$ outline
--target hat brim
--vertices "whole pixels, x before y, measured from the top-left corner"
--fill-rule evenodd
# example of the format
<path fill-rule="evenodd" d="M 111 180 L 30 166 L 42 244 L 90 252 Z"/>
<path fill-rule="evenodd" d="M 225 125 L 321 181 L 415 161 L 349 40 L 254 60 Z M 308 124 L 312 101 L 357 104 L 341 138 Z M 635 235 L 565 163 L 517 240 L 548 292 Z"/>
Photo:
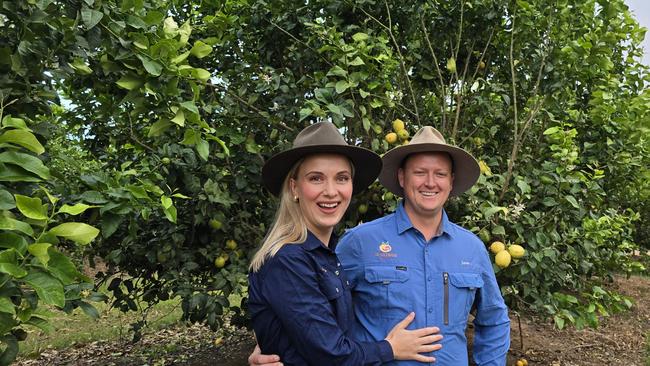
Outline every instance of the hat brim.
<path fill-rule="evenodd" d="M 317 145 L 313 146 L 306 146 L 295 148 L 281 152 L 275 155 L 268 160 L 263 167 L 262 172 L 262 178 L 264 186 L 275 196 L 279 196 L 281 192 L 283 182 L 292 167 L 301 159 L 313 154 L 330 153 L 343 155 L 350 159 L 354 167 L 353 190 L 353 194 L 357 194 L 361 192 L 374 182 L 382 168 L 382 161 L 380 157 L 370 150 L 361 147 L 341 145 Z"/>
<path fill-rule="evenodd" d="M 480 174 L 480 168 L 475 158 L 470 154 L 464 150 L 450 145 L 433 143 L 419 143 L 417 144 L 400 146 L 389 151 L 382 157 L 383 167 L 379 177 L 379 181 L 384 187 L 397 196 L 404 197 L 404 192 L 399 183 L 398 176 L 398 171 L 401 166 L 404 159 L 409 155 L 419 153 L 446 152 L 451 156 L 454 166 L 454 174 L 453 187 L 449 196 L 457 196 L 463 193 L 472 187 L 477 181 Z"/>

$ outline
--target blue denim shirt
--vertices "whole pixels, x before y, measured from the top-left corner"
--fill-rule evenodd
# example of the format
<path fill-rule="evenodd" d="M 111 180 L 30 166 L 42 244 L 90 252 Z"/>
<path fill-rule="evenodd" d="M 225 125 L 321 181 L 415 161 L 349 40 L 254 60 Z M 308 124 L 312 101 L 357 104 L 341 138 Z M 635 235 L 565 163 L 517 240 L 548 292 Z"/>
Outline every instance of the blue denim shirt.
<path fill-rule="evenodd" d="M 350 333 L 353 338 L 364 341 L 380 340 L 394 325 L 412 311 L 417 314 L 409 329 L 431 326 L 439 327 L 443 336 L 442 349 L 431 354 L 436 358 L 435 366 L 455 366 L 468 364 L 467 341 L 465 335 L 470 310 L 475 307 L 473 356 L 478 365 L 505 365 L 510 342 L 510 329 L 507 308 L 501 295 L 485 245 L 472 233 L 449 221 L 443 211 L 441 234 L 428 241 L 413 226 L 401 203 L 395 213 L 351 229 L 342 237 L 336 251 L 351 283 L 355 314 L 358 320 L 352 328 Z M 424 365 L 414 361 L 394 361 L 391 365 Z"/>
<path fill-rule="evenodd" d="M 386 334 L 378 339 L 367 342 L 356 342 L 348 336 L 349 327 L 354 323 L 354 316 L 349 285 L 332 248 L 336 245 L 336 239 L 332 240 L 329 248 L 309 232 L 307 239 L 303 244 L 289 244 L 282 247 L 275 256 L 267 260 L 258 272 L 249 274 L 249 296 L 248 305 L 258 343 L 263 354 L 278 354 L 285 365 L 378 365 L 393 360 L 392 349 L 387 341 L 383 340 Z"/>

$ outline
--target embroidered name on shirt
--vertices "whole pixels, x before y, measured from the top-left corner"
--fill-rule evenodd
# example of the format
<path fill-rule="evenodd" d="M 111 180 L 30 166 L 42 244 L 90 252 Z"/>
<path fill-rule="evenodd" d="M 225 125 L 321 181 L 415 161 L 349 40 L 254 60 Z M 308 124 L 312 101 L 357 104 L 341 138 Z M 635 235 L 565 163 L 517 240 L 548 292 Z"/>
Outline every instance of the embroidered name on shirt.
<path fill-rule="evenodd" d="M 471 263 L 467 261 L 461 261 L 461 265 L 471 265 Z"/>

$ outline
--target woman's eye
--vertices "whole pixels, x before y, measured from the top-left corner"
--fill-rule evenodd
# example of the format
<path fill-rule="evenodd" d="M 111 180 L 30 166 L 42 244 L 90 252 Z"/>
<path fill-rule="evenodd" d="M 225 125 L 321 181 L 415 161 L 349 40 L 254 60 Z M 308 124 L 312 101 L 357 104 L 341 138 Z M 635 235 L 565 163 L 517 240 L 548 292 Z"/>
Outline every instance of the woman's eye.
<path fill-rule="evenodd" d="M 319 182 L 323 180 L 322 177 L 318 176 L 311 176 L 310 178 L 309 176 L 309 181 L 314 182 Z"/>
<path fill-rule="evenodd" d="M 348 182 L 351 178 L 350 176 L 344 175 L 345 176 L 340 176 L 336 179 L 338 179 L 338 181 L 343 182 Z"/>

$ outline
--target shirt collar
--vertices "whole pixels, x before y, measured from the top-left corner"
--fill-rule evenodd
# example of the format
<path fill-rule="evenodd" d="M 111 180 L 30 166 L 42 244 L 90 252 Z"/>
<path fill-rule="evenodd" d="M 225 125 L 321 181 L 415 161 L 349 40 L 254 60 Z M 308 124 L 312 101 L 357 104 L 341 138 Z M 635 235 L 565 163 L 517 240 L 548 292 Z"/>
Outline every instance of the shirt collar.
<path fill-rule="evenodd" d="M 338 236 L 333 232 L 330 238 L 329 245 L 328 247 L 318 239 L 311 231 L 307 230 L 307 238 L 302 245 L 306 250 L 311 251 L 315 250 L 319 248 L 323 248 L 330 251 L 334 250 L 338 241 Z"/>
<path fill-rule="evenodd" d="M 398 234 L 400 234 L 414 227 L 405 210 L 404 205 L 404 198 L 399 202 L 395 216 L 397 224 Z M 441 228 L 441 235 L 443 234 L 452 235 L 453 228 L 449 220 L 445 210 L 443 209 L 442 213 Z"/>

